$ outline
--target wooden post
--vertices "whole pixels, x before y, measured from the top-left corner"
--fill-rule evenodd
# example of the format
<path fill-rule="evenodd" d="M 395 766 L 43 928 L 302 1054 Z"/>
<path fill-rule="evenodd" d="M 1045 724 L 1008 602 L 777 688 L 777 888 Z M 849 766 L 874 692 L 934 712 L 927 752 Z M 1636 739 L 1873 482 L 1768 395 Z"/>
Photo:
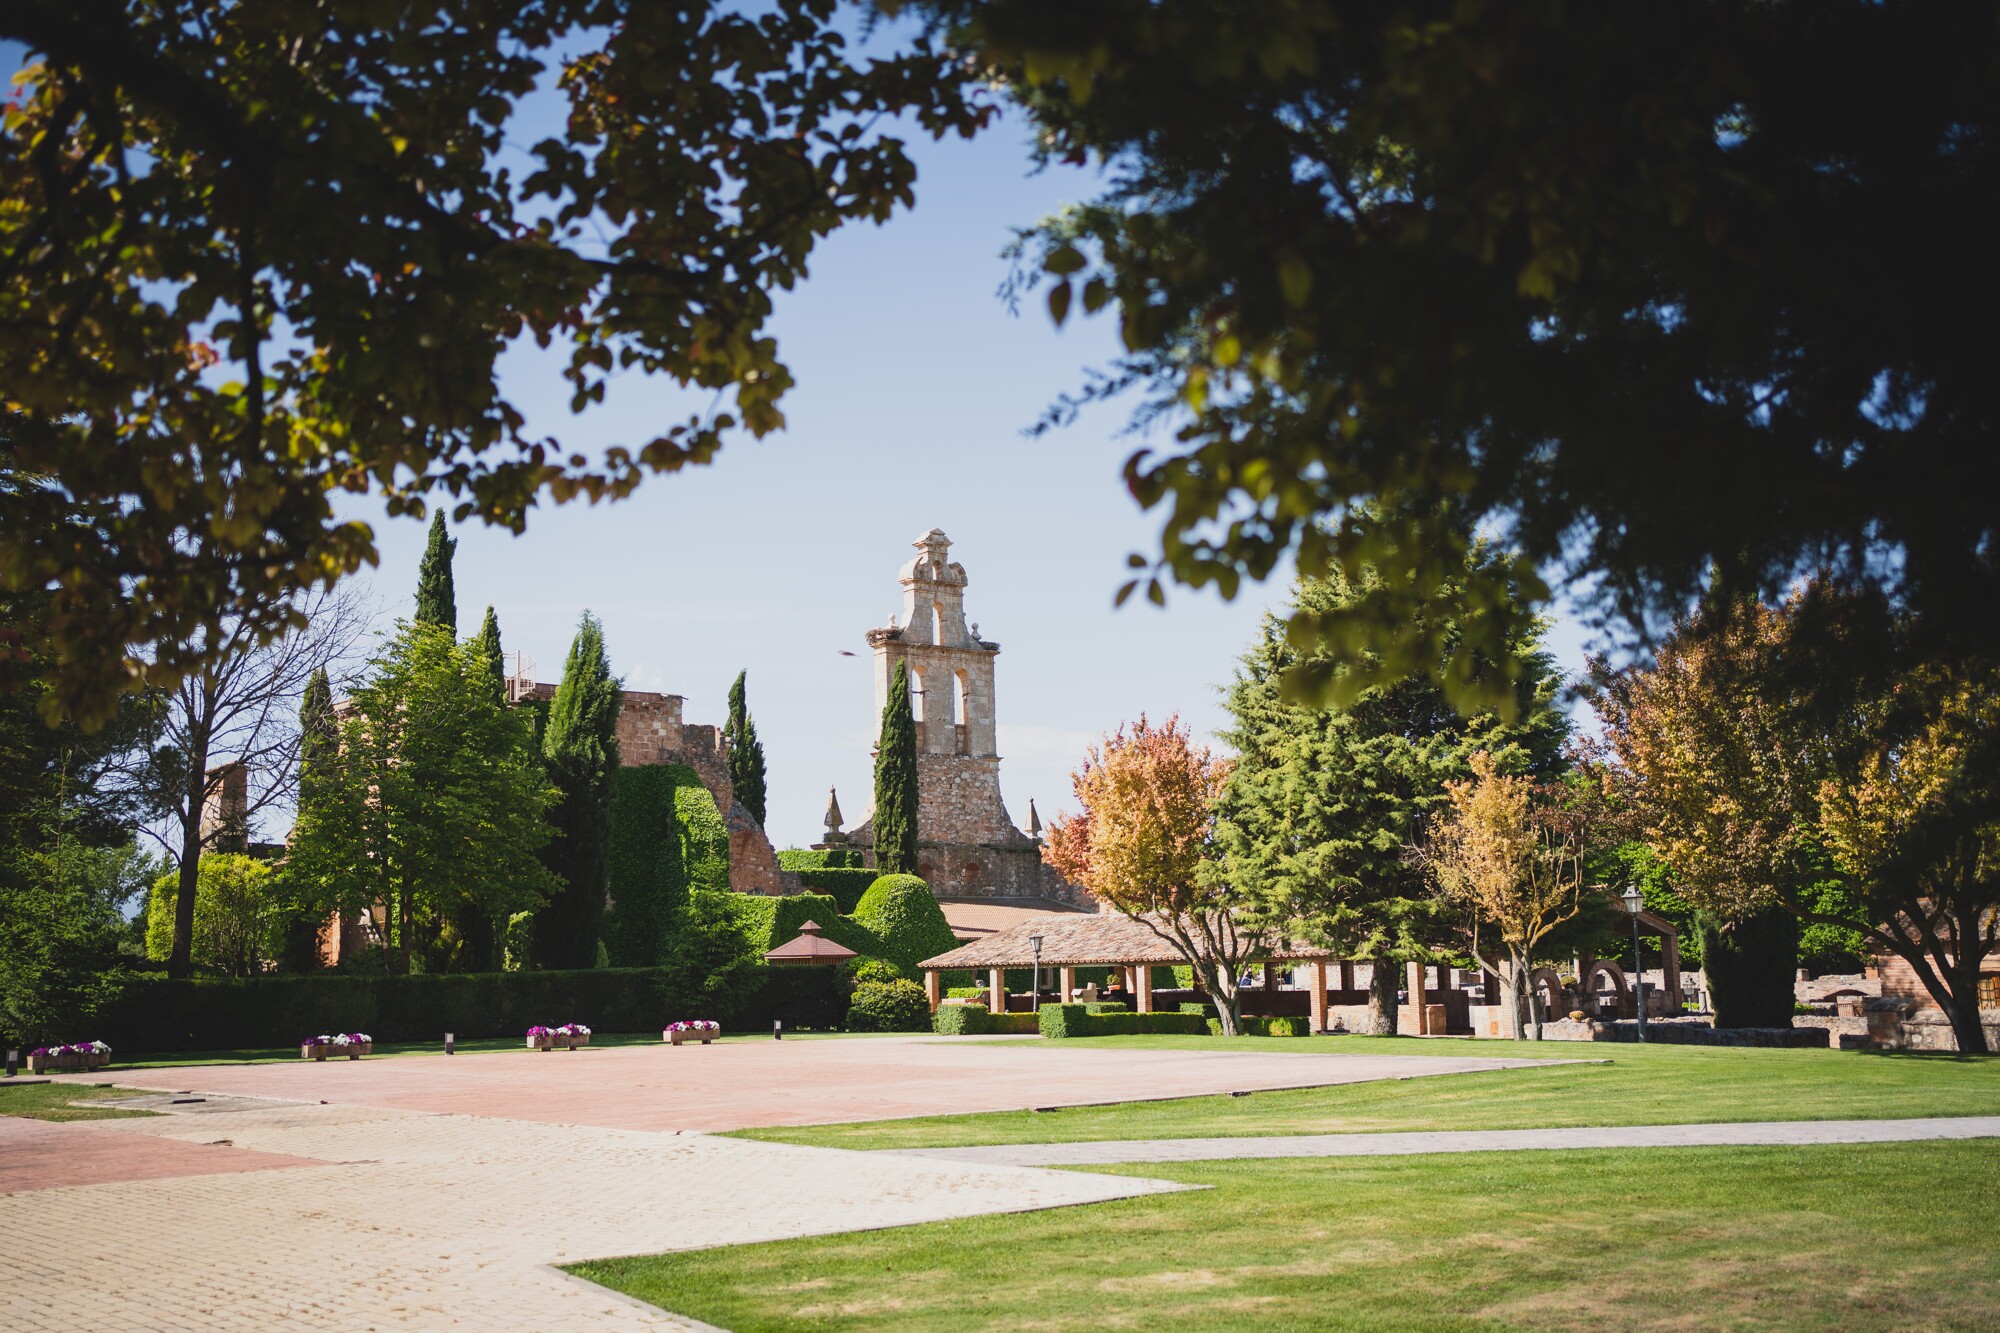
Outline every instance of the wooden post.
<path fill-rule="evenodd" d="M 1409 1000 L 1414 1012 L 1413 1026 L 1416 1035 L 1428 1035 L 1427 1011 L 1424 964 L 1413 961 L 1408 963 L 1406 971 Z"/>
<path fill-rule="evenodd" d="M 1074 967 L 1065 966 L 1059 969 L 1059 986 L 1060 990 L 1059 1003 L 1067 1004 L 1072 1002 L 1076 984 Z"/>
<path fill-rule="evenodd" d="M 939 971 L 932 969 L 925 972 L 925 989 L 930 1010 L 935 1013 L 942 1004 L 942 975 Z"/>
<path fill-rule="evenodd" d="M 1005 1013 L 1007 1009 L 1007 996 L 1004 977 L 1004 970 L 999 968 L 990 968 L 988 981 L 989 999 L 989 1010 L 994 1013 Z"/>
<path fill-rule="evenodd" d="M 1133 969 L 1135 979 L 1136 1013 L 1153 1013 L 1153 1002 L 1151 978 L 1152 967 L 1147 964 L 1137 964 Z"/>
<path fill-rule="evenodd" d="M 1318 1033 L 1326 1031 L 1328 1025 L 1327 1016 L 1327 967 L 1324 960 L 1314 960 L 1311 966 L 1311 1032 Z"/>
<path fill-rule="evenodd" d="M 1344 960 L 1339 963 L 1340 975 L 1340 988 L 1343 992 L 1350 993 L 1356 989 L 1355 980 L 1355 970 L 1353 962 Z"/>
<path fill-rule="evenodd" d="M 1674 936 L 1664 933 L 1660 935 L 1663 955 L 1663 978 L 1665 991 L 1666 1013 L 1673 1014 L 1681 1011 L 1681 980 L 1677 940 Z"/>
<path fill-rule="evenodd" d="M 1273 993 L 1278 989 L 1276 964 L 1266 961 L 1262 966 L 1262 986 L 1267 994 Z"/>

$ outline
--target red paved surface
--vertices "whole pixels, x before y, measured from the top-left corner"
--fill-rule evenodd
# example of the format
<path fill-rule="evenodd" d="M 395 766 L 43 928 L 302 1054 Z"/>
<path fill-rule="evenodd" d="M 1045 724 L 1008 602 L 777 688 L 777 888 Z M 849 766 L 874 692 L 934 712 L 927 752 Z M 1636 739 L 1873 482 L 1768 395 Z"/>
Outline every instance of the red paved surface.
<path fill-rule="evenodd" d="M 999 1110 L 1327 1084 L 1542 1063 L 1512 1059 L 1222 1051 L 1061 1049 L 1036 1039 L 1004 1040 L 910 1038 L 733 1043 L 673 1048 L 663 1044 L 562 1052 L 380 1058 L 337 1062 L 105 1071 L 90 1078 L 140 1088 L 268 1097 L 644 1130 L 717 1130 Z"/>
<path fill-rule="evenodd" d="M 0 1194 L 79 1185 L 259 1171 L 296 1166 L 325 1165 L 311 1159 L 120 1132 L 78 1122 L 56 1123 L 16 1117 L 0 1117 Z M 218 1125 L 217 1138 L 226 1136 L 226 1130 Z"/>

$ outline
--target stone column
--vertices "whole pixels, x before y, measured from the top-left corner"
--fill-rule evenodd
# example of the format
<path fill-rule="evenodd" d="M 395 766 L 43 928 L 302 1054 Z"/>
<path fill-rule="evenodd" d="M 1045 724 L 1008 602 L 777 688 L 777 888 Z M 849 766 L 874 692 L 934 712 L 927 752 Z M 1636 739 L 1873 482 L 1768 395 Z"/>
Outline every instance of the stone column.
<path fill-rule="evenodd" d="M 989 1008 L 992 1013 L 1005 1013 L 1007 1009 L 1007 996 L 1003 969 L 990 967 L 988 976 Z"/>
<path fill-rule="evenodd" d="M 936 970 L 925 970 L 925 988 L 930 1009 L 935 1013 L 942 1003 L 942 974 Z"/>
<path fill-rule="evenodd" d="M 1067 1004 L 1072 1002 L 1076 984 L 1074 967 L 1065 966 L 1059 969 L 1060 1003 Z"/>
<path fill-rule="evenodd" d="M 1327 1027 L 1327 966 L 1325 960 L 1314 960 L 1311 965 L 1311 1031 L 1315 1033 L 1324 1032 Z"/>
<path fill-rule="evenodd" d="M 1135 979 L 1135 1008 L 1138 1013 L 1153 1013 L 1153 1001 L 1151 977 L 1151 965 L 1139 964 L 1132 969 Z"/>
<path fill-rule="evenodd" d="M 1428 1035 L 1428 1028 L 1424 964 L 1413 961 L 1407 964 L 1407 986 L 1410 1004 L 1414 1014 L 1413 1028 L 1416 1035 Z"/>

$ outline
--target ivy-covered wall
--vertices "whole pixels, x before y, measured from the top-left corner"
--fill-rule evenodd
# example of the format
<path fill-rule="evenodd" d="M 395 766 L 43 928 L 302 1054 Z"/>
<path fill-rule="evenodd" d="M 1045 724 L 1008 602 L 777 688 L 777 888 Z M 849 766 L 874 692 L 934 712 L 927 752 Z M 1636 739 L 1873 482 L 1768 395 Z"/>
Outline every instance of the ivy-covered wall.
<path fill-rule="evenodd" d="M 681 765 L 641 765 L 619 768 L 613 778 L 609 859 L 611 910 L 606 919 L 604 937 L 608 957 L 614 966 L 651 967 L 665 962 L 673 947 L 679 919 L 695 889 L 728 890 L 729 834 L 714 800 L 692 768 Z"/>

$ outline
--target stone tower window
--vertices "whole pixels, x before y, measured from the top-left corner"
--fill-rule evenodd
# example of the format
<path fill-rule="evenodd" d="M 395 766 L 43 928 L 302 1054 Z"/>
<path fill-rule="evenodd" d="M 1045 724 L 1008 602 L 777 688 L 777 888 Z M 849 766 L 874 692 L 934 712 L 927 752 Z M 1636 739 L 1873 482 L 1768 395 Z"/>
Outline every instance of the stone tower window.
<path fill-rule="evenodd" d="M 942 602 L 934 602 L 932 607 L 933 631 L 932 642 L 939 645 L 943 645 L 945 638 Z"/>
<path fill-rule="evenodd" d="M 911 666 L 909 672 L 911 703 L 913 720 L 921 722 L 926 721 L 926 696 L 924 676 L 920 669 Z"/>

